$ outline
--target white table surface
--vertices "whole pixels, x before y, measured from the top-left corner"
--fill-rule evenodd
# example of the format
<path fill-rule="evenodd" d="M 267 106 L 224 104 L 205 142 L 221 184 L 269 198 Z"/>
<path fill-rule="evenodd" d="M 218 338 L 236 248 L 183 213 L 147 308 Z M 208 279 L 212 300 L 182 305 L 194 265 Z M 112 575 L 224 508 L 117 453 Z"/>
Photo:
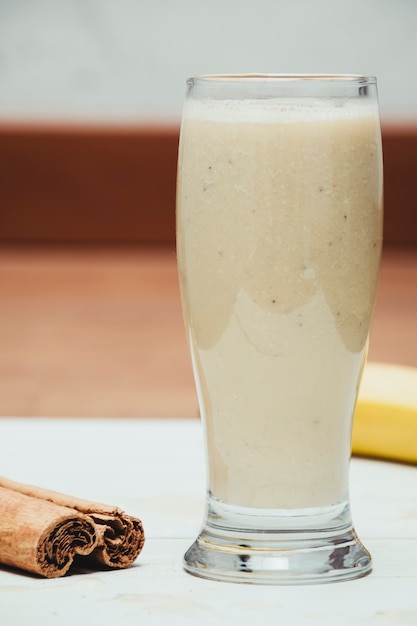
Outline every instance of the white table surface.
<path fill-rule="evenodd" d="M 80 574 L 48 580 L 0 567 L 0 626 L 52 625 L 57 626 L 156 624 L 251 624 L 262 619 L 262 624 L 339 626 L 350 625 L 417 625 L 417 467 L 353 458 L 351 466 L 351 501 L 356 530 L 373 555 L 374 569 L 370 575 L 359 580 L 322 585 L 276 587 L 212 582 L 187 575 L 182 568 L 183 553 L 198 533 L 204 510 L 205 476 L 201 426 L 197 420 L 136 420 L 0 418 L 0 474 L 12 479 L 119 506 L 142 519 L 146 535 L 145 546 L 136 563 L 127 570 Z"/>

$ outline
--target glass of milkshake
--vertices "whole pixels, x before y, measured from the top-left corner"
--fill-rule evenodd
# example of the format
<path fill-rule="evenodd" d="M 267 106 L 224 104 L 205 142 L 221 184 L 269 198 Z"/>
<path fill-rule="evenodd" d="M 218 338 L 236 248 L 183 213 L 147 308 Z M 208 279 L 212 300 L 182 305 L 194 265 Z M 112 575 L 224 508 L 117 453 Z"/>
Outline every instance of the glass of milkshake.
<path fill-rule="evenodd" d="M 382 238 L 382 154 L 376 79 L 357 75 L 217 75 L 188 79 L 180 136 L 177 195 L 177 251 L 183 310 L 205 435 L 208 480 L 207 507 L 201 532 L 184 557 L 185 570 L 200 577 L 236 582 L 283 584 L 326 582 L 360 577 L 371 571 L 371 557 L 354 532 L 349 503 L 349 471 L 352 419 L 366 353 L 378 278 Z"/>

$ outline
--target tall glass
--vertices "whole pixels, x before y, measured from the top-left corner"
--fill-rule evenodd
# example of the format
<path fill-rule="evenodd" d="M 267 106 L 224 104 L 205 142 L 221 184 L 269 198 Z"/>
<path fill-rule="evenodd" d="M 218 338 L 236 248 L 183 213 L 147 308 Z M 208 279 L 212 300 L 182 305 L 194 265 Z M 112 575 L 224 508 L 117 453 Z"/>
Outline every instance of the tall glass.
<path fill-rule="evenodd" d="M 382 152 L 375 78 L 355 75 L 218 75 L 189 79 L 182 121 L 179 153 L 177 203 L 177 249 L 183 308 L 206 439 L 208 470 L 207 510 L 201 532 L 184 557 L 187 572 L 209 579 L 256 583 L 306 583 L 348 579 L 363 576 L 371 570 L 371 557 L 354 532 L 349 505 L 349 470 L 352 419 L 367 347 L 378 277 L 382 237 Z"/>

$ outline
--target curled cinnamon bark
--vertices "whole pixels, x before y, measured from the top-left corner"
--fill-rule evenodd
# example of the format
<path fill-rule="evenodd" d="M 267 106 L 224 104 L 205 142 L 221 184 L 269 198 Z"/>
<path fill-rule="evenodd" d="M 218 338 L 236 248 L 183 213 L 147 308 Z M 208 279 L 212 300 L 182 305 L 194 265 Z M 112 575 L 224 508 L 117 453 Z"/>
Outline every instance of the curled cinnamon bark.
<path fill-rule="evenodd" d="M 91 513 L 90 515 L 94 523 L 98 537 L 97 547 L 93 550 L 91 557 L 98 562 L 108 567 L 117 568 L 124 568 L 129 566 L 136 558 L 143 546 L 144 540 L 144 533 L 141 521 L 138 519 L 117 511 L 111 516 L 98 513 Z"/>
<path fill-rule="evenodd" d="M 0 562 L 48 577 L 62 576 L 68 571 L 76 555 L 87 557 L 89 566 L 104 566 L 114 568 L 126 568 L 134 562 L 142 549 L 145 538 L 142 524 L 139 519 L 128 515 L 118 508 L 74 497 L 50 490 L 23 484 L 0 477 Z"/>
<path fill-rule="evenodd" d="M 18 492 L 0 487 L 0 561 L 4 564 L 26 570 L 47 577 L 57 577 L 66 574 L 72 563 L 76 554 L 83 555 L 91 554 L 97 544 L 97 535 L 93 522 L 86 516 L 80 515 L 77 511 L 48 502 L 36 499 Z"/>

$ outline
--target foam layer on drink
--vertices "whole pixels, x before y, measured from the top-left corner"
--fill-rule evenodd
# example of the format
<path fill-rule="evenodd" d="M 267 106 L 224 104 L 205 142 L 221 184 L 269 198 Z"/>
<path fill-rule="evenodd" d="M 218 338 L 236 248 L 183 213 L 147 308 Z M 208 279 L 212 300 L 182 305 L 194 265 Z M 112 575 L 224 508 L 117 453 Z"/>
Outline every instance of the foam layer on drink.
<path fill-rule="evenodd" d="M 335 120 L 354 119 L 378 115 L 377 106 L 361 98 L 306 98 L 304 98 L 301 105 L 299 100 L 295 101 L 290 98 L 274 98 L 251 100 L 234 100 L 230 99 L 218 100 L 208 98 L 204 100 L 187 100 L 185 107 L 184 114 L 187 118 L 205 121 L 215 121 L 221 123 L 261 123 L 266 124 L 304 122 L 312 122 L 322 120 Z"/>

